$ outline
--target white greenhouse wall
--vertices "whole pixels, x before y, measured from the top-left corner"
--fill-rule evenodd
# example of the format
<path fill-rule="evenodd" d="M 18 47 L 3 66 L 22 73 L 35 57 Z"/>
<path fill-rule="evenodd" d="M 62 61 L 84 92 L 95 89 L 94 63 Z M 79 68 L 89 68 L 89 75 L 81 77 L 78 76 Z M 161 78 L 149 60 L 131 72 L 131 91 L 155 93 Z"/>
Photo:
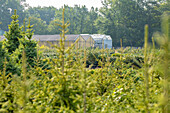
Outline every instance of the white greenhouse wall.
<path fill-rule="evenodd" d="M 112 47 L 112 37 L 111 39 L 110 35 L 105 35 L 104 40 L 104 48 L 106 48 L 111 49 Z"/>
<path fill-rule="evenodd" d="M 105 50 L 106 48 L 111 49 L 112 47 L 112 40 L 109 40 L 105 39 L 104 42 L 104 46 Z"/>
<path fill-rule="evenodd" d="M 95 42 L 94 45 L 95 49 L 96 47 L 100 47 L 98 48 L 102 49 L 104 45 L 104 49 L 109 48 L 107 49 L 112 49 L 112 37 L 111 39 L 110 35 L 105 35 L 97 34 L 93 34 L 95 35 L 91 35 Z"/>

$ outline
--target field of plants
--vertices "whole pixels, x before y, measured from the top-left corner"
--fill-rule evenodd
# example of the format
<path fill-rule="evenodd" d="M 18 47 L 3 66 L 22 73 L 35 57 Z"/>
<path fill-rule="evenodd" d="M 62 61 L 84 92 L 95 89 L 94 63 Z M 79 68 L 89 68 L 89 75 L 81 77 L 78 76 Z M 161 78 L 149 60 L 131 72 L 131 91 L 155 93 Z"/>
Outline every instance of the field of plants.
<path fill-rule="evenodd" d="M 133 113 L 139 112 L 146 113 L 168 113 L 169 111 L 169 78 L 169 60 L 170 56 L 169 52 L 170 48 L 169 43 L 169 26 L 170 20 L 169 16 L 164 16 L 163 23 L 163 33 L 156 33 L 152 41 L 152 44 L 148 44 L 148 25 L 145 26 L 145 43 L 143 48 L 135 48 L 129 47 L 123 48 L 122 43 L 120 49 L 85 49 L 77 48 L 76 44 L 68 48 L 64 48 L 65 33 L 68 33 L 66 28 L 70 25 L 64 22 L 64 15 L 61 25 L 61 37 L 60 46 L 52 45 L 55 47 L 51 49 L 44 47 L 38 47 L 35 41 L 31 40 L 33 33 L 32 27 L 29 23 L 25 31 L 25 26 L 19 27 L 17 19 L 16 11 L 12 18 L 13 20 L 9 26 L 9 32 L 6 32 L 5 36 L 8 40 L 0 42 L 0 112 L 5 113 L 15 113 L 19 112 L 26 113 L 58 113 L 56 112 L 66 113 Z M 157 47 L 154 46 L 157 41 Z"/>

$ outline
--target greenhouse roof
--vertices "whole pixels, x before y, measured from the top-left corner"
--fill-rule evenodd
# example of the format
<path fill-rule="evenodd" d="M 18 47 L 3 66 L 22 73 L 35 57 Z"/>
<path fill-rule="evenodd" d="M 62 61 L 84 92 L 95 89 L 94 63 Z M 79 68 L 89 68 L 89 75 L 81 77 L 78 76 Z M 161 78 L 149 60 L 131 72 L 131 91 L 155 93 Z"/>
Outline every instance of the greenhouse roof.
<path fill-rule="evenodd" d="M 38 41 L 56 41 L 61 39 L 60 35 L 33 35 L 33 39 L 34 39 Z M 80 36 L 78 35 L 65 35 L 66 37 L 66 41 L 74 41 Z"/>
<path fill-rule="evenodd" d="M 111 40 L 113 39 L 109 36 L 111 35 L 105 35 L 97 34 L 93 34 L 95 35 L 91 35 L 94 40 L 104 40 L 102 39 L 106 40 L 104 39 Z"/>
<path fill-rule="evenodd" d="M 91 36 L 92 35 L 86 34 L 79 34 L 85 39 L 83 40 L 88 40 Z"/>
<path fill-rule="evenodd" d="M 77 34 L 68 34 L 70 35 L 65 35 L 66 37 L 66 41 L 74 41 L 80 36 L 82 36 L 83 39 L 86 40 L 90 37 L 91 37 L 95 40 L 104 40 L 102 39 L 106 40 L 104 39 L 111 40 L 113 39 L 109 36 L 111 35 L 107 35 L 95 34 L 92 35 L 88 34 L 79 34 L 81 35 Z M 54 41 L 62 39 L 61 38 L 59 34 L 55 34 L 57 35 L 33 35 L 33 38 L 31 38 L 37 41 Z M 6 38 L 4 36 L 0 36 L 1 37 L 0 40 L 1 41 Z"/>
<path fill-rule="evenodd" d="M 106 35 L 104 38 L 104 39 L 111 40 L 112 40 L 111 36 L 110 35 Z"/>
<path fill-rule="evenodd" d="M 53 41 L 60 40 L 61 39 L 60 35 L 33 35 L 32 39 L 36 40 L 37 41 Z M 65 35 L 66 37 L 66 41 L 74 41 L 80 36 L 78 35 Z M 6 38 L 4 36 L 0 36 L 1 37 L 0 40 L 1 41 Z"/>

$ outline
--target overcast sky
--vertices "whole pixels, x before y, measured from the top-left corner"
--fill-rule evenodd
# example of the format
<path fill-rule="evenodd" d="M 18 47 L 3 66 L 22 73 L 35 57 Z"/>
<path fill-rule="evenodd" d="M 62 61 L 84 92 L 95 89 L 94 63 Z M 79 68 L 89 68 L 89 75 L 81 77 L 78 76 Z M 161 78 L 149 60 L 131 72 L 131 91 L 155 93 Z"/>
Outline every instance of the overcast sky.
<path fill-rule="evenodd" d="M 94 7 L 98 7 L 99 9 L 102 5 L 101 0 L 26 0 L 26 3 L 30 4 L 29 5 L 33 7 L 40 6 L 53 6 L 57 8 L 61 8 L 64 4 L 71 6 L 74 6 L 75 4 L 80 5 L 86 5 L 86 6 L 89 10 L 92 6 Z"/>

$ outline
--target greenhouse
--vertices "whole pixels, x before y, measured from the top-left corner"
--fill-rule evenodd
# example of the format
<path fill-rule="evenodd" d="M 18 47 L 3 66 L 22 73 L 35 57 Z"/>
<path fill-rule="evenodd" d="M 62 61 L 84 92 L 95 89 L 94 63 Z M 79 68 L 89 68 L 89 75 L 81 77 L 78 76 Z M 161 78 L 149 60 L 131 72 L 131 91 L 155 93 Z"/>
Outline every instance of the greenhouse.
<path fill-rule="evenodd" d="M 93 48 L 94 46 L 94 40 L 91 35 L 87 34 L 80 34 L 80 36 L 84 39 L 85 43 L 85 47 L 88 48 Z"/>
<path fill-rule="evenodd" d="M 94 40 L 94 47 L 97 48 L 101 48 L 99 49 L 104 48 L 104 49 L 107 48 L 111 49 L 112 47 L 112 37 L 111 39 L 110 35 L 105 35 L 97 34 L 93 34 L 95 35 L 91 35 Z"/>
<path fill-rule="evenodd" d="M 34 35 L 33 38 L 34 39 L 38 41 L 39 41 L 39 45 L 42 46 L 42 45 L 46 46 L 51 47 L 52 44 L 60 46 L 59 45 L 60 39 L 61 39 L 60 35 Z M 79 35 L 64 35 L 66 36 L 65 45 L 66 48 L 71 46 L 73 44 L 78 40 L 79 40 L 76 45 L 77 45 L 76 47 L 80 48 L 84 48 L 85 44 L 85 42 L 83 38 Z"/>
<path fill-rule="evenodd" d="M 109 35 L 93 34 L 95 35 L 85 34 L 79 34 L 81 35 L 77 34 L 75 35 L 73 34 L 69 35 L 65 35 L 66 37 L 65 43 L 65 47 L 67 48 L 71 46 L 73 44 L 78 40 L 78 42 L 74 45 L 78 48 L 101 48 L 99 49 L 104 48 L 110 48 L 108 49 L 112 48 L 112 39 Z M 56 45 L 59 46 L 59 43 L 61 38 L 59 34 L 55 35 L 33 35 L 33 38 L 31 39 L 38 41 L 38 43 L 41 47 L 43 45 L 48 47 L 52 47 L 52 45 Z M 0 36 L 0 41 L 4 39 L 6 38 L 4 36 Z"/>

